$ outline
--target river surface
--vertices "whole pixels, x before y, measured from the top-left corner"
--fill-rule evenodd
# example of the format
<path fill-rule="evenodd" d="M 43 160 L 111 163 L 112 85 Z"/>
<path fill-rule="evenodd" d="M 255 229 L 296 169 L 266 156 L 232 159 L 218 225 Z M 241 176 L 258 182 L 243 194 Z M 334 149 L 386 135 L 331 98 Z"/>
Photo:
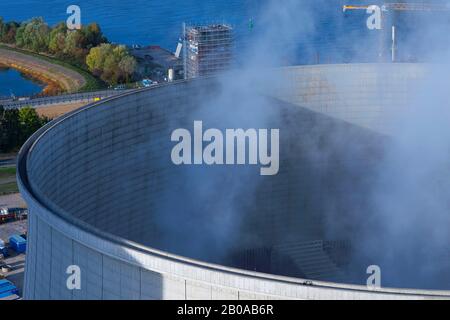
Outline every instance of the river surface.
<path fill-rule="evenodd" d="M 57 0 L 36 1 L 32 0 L 5 0 L 0 2 L 0 15 L 7 21 L 13 20 L 24 21 L 33 17 L 41 16 L 51 25 L 67 20 L 66 8 L 75 2 L 81 9 L 81 15 L 82 23 L 98 22 L 109 40 L 117 43 L 146 45 L 150 44 L 162 46 L 174 52 L 181 34 L 183 22 L 194 24 L 217 22 L 225 22 L 234 26 L 237 47 L 246 46 L 253 34 L 266 28 L 261 16 L 269 0 L 136 0 L 132 1 L 116 0 L 79 0 L 75 1 Z M 344 0 L 297 0 L 301 2 L 316 5 L 313 12 L 308 13 L 315 20 L 316 36 L 302 39 L 301 35 L 288 43 L 309 48 L 306 50 L 299 50 L 298 57 L 304 60 L 319 56 L 326 61 L 331 59 L 326 56 L 328 52 L 342 49 L 340 60 L 344 59 L 346 47 L 371 36 L 365 27 L 364 12 L 355 12 L 350 15 L 342 13 L 342 5 L 348 2 Z M 301 28 L 305 21 L 299 17 L 298 25 L 291 28 Z M 352 5 L 364 2 L 360 0 L 353 0 Z M 253 27 L 250 31 L 249 20 L 253 20 Z M 283 34 L 280 34 L 280 43 L 283 42 Z M 268 43 L 268 48 L 278 44 Z M 281 7 L 284 1 L 279 0 Z"/>
<path fill-rule="evenodd" d="M 0 15 L 6 21 L 25 21 L 33 17 L 41 16 L 51 25 L 67 20 L 68 16 L 66 12 L 68 6 L 75 3 L 81 8 L 81 18 L 83 24 L 98 22 L 108 39 L 112 42 L 130 45 L 159 45 L 170 50 L 175 51 L 182 29 L 182 23 L 199 24 L 218 22 L 225 22 L 234 26 L 236 49 L 245 48 L 258 33 L 266 30 L 267 26 L 261 17 L 268 0 L 135 0 L 131 1 L 117 0 L 53 0 L 40 1 L 31 0 L 2 0 L 0 4 Z M 272 39 L 262 51 L 283 50 L 294 46 L 296 50 L 291 51 L 289 64 L 365 62 L 377 60 L 381 39 L 380 32 L 369 31 L 366 27 L 367 14 L 362 10 L 343 13 L 342 4 L 381 4 L 382 0 L 351 0 L 295 0 L 315 7 L 307 13 L 314 22 L 314 33 L 306 35 L 298 34 L 292 38 L 281 32 L 278 39 Z M 397 34 L 397 41 L 400 42 L 415 24 L 398 23 Z M 34 85 L 19 79 L 20 84 L 15 89 L 15 93 L 33 91 Z M 390 58 L 390 35 L 386 27 L 384 54 Z M 306 24 L 304 14 L 299 12 L 298 24 L 292 26 L 290 32 L 295 28 L 301 28 Z M 409 53 L 405 46 L 399 46 L 397 56 L 409 57 Z M 7 75 L 3 73 L 0 76 L 0 83 L 8 83 Z M 9 92 L 9 87 L 3 85 L 0 89 L 2 93 Z M 413 48 L 417 52 L 417 41 L 413 41 Z M 282 7 L 284 1 L 294 1 L 292 0 L 277 0 Z M 430 48 L 424 44 L 421 48 Z M 416 21 L 417 15 L 411 20 Z M 251 20 L 252 28 L 249 27 Z"/>
<path fill-rule="evenodd" d="M 39 93 L 44 87 L 44 85 L 36 82 L 26 77 L 19 72 L 13 69 L 0 68 L 0 96 L 9 96 L 13 94 L 17 96 L 27 96 Z"/>

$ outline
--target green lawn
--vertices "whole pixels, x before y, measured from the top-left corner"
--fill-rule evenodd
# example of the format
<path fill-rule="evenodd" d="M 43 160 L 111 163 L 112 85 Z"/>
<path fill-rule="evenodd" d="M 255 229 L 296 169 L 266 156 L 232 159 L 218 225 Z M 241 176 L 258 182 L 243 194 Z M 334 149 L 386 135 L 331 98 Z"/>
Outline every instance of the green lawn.
<path fill-rule="evenodd" d="M 12 177 L 15 177 L 16 173 L 16 168 L 14 167 L 8 167 L 6 168 L 0 168 L 0 182 L 1 184 L 1 180 L 4 179 Z"/>
<path fill-rule="evenodd" d="M 9 167 L 5 168 L 0 168 L 0 195 L 10 194 L 13 193 L 17 193 L 18 189 L 17 184 L 15 180 L 16 174 L 16 168 L 14 167 Z"/>
<path fill-rule="evenodd" d="M 1 184 L 0 185 L 0 195 L 4 195 L 13 193 L 17 193 L 19 192 L 18 187 L 16 182 L 9 182 L 11 183 Z"/>

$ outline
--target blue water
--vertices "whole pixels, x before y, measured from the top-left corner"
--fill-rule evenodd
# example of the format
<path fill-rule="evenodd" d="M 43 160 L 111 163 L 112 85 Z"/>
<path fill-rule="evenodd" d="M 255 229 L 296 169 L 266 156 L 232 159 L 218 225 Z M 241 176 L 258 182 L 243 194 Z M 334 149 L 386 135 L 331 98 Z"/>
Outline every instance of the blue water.
<path fill-rule="evenodd" d="M 74 3 L 80 6 L 83 24 L 97 21 L 110 41 L 123 44 L 160 45 L 174 52 L 180 36 L 183 22 L 192 23 L 225 22 L 234 26 L 237 48 L 244 48 L 258 32 L 263 32 L 265 26 L 259 15 L 268 0 L 136 0 L 130 1 L 118 0 L 55 0 L 1 0 L 0 5 L 0 15 L 6 20 L 24 21 L 33 17 L 42 16 L 51 26 L 68 18 L 66 11 L 67 7 Z M 288 63 L 295 64 L 322 63 L 363 62 L 377 60 L 380 41 L 379 33 L 368 30 L 365 26 L 367 15 L 362 11 L 343 14 L 342 4 L 378 4 L 385 1 L 353 0 L 297 0 L 315 6 L 315 10 L 310 13 L 315 23 L 315 32 L 303 38 L 299 36 L 294 39 L 286 39 L 285 34 L 280 34 L 279 40 L 267 44 L 268 53 L 275 46 L 282 49 L 295 46 L 294 54 Z M 16 83 L 15 94 L 34 92 L 35 85 L 17 77 L 15 82 L 10 81 L 11 74 L 0 73 L 0 94 L 8 93 L 11 84 Z M 407 33 L 406 28 L 398 26 L 398 38 Z M 251 18 L 254 22 L 254 28 L 250 31 L 248 24 Z M 412 41 L 412 48 L 417 51 L 417 41 Z M 299 19 L 297 27 L 301 28 L 305 22 Z M 398 54 L 408 56 L 409 52 L 400 50 Z M 387 37 L 387 48 L 389 48 L 389 37 Z M 281 7 L 284 0 L 278 0 Z M 422 48 L 430 47 L 423 44 Z"/>
<path fill-rule="evenodd" d="M 4 69 L 0 68 L 0 96 L 10 96 L 12 93 L 17 96 L 27 96 L 39 93 L 43 89 L 44 85 L 35 82 L 31 80 L 26 78 L 19 72 L 13 69 Z"/>
<path fill-rule="evenodd" d="M 75 1 L 57 0 L 38 1 L 34 0 L 5 0 L 0 2 L 0 14 L 6 21 L 13 20 L 23 21 L 36 16 L 41 16 L 51 24 L 67 20 L 66 8 L 70 5 L 75 3 L 80 6 L 82 13 L 82 23 L 99 22 L 110 41 L 129 44 L 158 44 L 168 48 L 174 50 L 181 31 L 182 22 L 192 22 L 225 21 L 240 28 L 246 25 L 249 18 L 256 14 L 262 0 L 136 0 L 132 1 L 116 0 L 79 0 Z"/>
<path fill-rule="evenodd" d="M 51 0 L 42 1 L 31 0 L 2 0 L 0 4 L 0 15 L 7 21 L 12 20 L 23 21 L 36 16 L 41 16 L 51 25 L 67 20 L 66 8 L 74 2 L 81 7 L 82 23 L 98 22 L 109 40 L 117 43 L 146 45 L 151 44 L 159 45 L 174 51 L 181 33 L 181 27 L 183 22 L 193 23 L 226 22 L 234 26 L 238 45 L 245 45 L 251 35 L 248 25 L 249 19 L 254 19 L 254 31 L 263 30 L 264 26 L 259 19 L 260 12 L 268 0 L 136 0 L 132 1 L 114 0 Z M 314 52 L 308 51 L 309 58 L 319 56 L 325 61 L 330 60 L 332 56 L 327 56 L 327 52 L 338 49 L 346 56 L 349 44 L 354 45 L 356 41 L 369 37 L 365 28 L 364 14 L 355 13 L 349 18 L 342 13 L 342 5 L 348 1 L 342 0 L 328 0 L 326 6 L 319 6 L 314 18 L 317 22 L 317 34 L 321 35 L 313 39 L 295 39 L 296 44 L 314 45 Z M 318 0 L 298 0 L 315 4 Z M 361 0 L 352 0 L 353 4 L 365 2 Z M 298 21 L 300 26 L 304 22 Z M 283 1 L 279 0 L 281 6 Z"/>

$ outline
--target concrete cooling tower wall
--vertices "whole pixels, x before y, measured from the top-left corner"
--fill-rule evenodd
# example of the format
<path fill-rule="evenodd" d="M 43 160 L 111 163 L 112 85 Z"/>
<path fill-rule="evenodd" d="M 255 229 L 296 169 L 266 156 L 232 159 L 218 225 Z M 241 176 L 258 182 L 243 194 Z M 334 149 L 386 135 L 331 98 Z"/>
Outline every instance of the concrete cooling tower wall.
<path fill-rule="evenodd" d="M 224 89 L 224 79 L 202 79 L 145 89 L 97 102 L 59 118 L 37 132 L 24 146 L 19 157 L 18 174 L 20 189 L 29 206 L 29 229 L 24 293 L 26 299 L 324 299 L 432 298 L 447 297 L 449 292 L 399 289 L 372 289 L 351 283 L 365 283 L 358 275 L 367 271 L 360 265 L 352 263 L 352 248 L 358 245 L 356 237 L 364 221 L 360 213 L 370 209 L 365 196 L 385 144 L 389 142 L 388 108 L 401 108 L 408 104 L 409 93 L 426 71 L 422 65 L 342 65 L 291 67 L 277 71 L 284 85 L 259 94 Z M 171 133 L 179 127 L 193 131 L 193 122 L 202 120 L 204 128 L 280 128 L 280 162 L 278 175 L 260 176 L 260 166 L 175 166 L 171 160 Z M 81 290 L 68 290 L 66 269 L 72 265 L 79 266 L 81 271 Z"/>

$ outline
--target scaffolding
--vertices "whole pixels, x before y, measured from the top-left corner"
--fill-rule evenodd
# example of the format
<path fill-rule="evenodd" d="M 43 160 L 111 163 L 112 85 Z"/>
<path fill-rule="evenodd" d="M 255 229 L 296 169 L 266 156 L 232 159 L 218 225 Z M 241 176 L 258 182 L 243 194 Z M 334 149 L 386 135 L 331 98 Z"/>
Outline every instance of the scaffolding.
<path fill-rule="evenodd" d="M 188 79 L 203 76 L 207 76 L 216 74 L 230 67 L 233 55 L 233 29 L 230 25 L 222 24 L 214 24 L 205 26 L 189 26 L 183 25 L 184 53 L 183 57 L 184 61 L 185 78 Z"/>

